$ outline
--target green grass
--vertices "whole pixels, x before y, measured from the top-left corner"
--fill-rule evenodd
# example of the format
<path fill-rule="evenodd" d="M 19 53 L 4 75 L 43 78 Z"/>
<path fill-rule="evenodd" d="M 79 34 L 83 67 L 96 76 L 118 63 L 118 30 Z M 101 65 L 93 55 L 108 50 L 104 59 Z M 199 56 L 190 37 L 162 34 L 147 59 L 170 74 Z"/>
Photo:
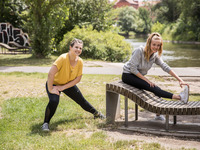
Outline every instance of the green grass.
<path fill-rule="evenodd" d="M 99 120 L 94 120 L 92 115 L 86 112 L 82 109 L 73 101 L 61 93 L 60 103 L 58 106 L 57 110 L 51 121 L 50 127 L 51 131 L 48 133 L 41 132 L 40 128 L 43 122 L 45 109 L 48 102 L 48 99 L 46 94 L 44 85 L 46 81 L 47 74 L 39 73 L 28 73 L 14 72 L 12 73 L 0 73 L 0 140 L 0 149 L 21 149 L 25 150 L 31 149 L 38 150 L 36 149 L 58 150 L 62 149 L 77 150 L 113 150 L 117 149 L 120 150 L 133 149 L 137 150 L 142 149 L 147 150 L 152 149 L 165 149 L 158 143 L 145 143 L 144 141 L 132 140 L 112 140 L 108 135 L 106 131 L 110 129 L 110 125 L 108 126 L 105 121 Z M 84 75 L 78 86 L 87 100 L 96 108 L 105 114 L 105 83 L 120 79 L 120 75 Z M 193 95 L 196 96 L 200 95 Z"/>
<path fill-rule="evenodd" d="M 51 66 L 54 61 L 59 57 L 55 55 L 48 56 L 50 57 L 45 58 L 41 59 L 43 58 L 38 59 L 38 58 L 32 56 L 32 54 L 22 54 L 14 55 L 8 54 L 10 55 L 4 55 L 0 54 L 0 66 Z M 90 67 L 102 67 L 102 65 L 89 65 L 91 66 L 87 66 Z M 89 59 L 84 59 L 84 61 L 93 61 L 95 60 Z M 101 60 L 96 60 L 99 61 L 103 61 Z"/>
<path fill-rule="evenodd" d="M 51 66 L 54 61 L 55 61 L 58 56 L 53 56 L 53 55 L 47 58 L 39 59 L 34 57 L 30 54 L 22 54 L 18 55 L 0 55 L 0 62 L 1 66 Z"/>

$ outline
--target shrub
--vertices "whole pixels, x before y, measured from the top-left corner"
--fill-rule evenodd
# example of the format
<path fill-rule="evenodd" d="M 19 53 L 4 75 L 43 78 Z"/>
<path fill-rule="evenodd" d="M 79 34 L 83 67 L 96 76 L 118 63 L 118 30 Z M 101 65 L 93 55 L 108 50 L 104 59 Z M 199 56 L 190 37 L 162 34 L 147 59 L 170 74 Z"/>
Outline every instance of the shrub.
<path fill-rule="evenodd" d="M 131 53 L 131 45 L 124 40 L 124 37 L 110 31 L 104 32 L 99 32 L 95 30 L 92 29 L 92 26 L 82 28 L 76 27 L 71 31 L 64 35 L 64 39 L 60 42 L 58 49 L 58 52 L 62 53 L 66 53 L 68 51 L 70 42 L 72 39 L 77 38 L 83 40 L 84 44 L 83 48 L 83 52 L 81 55 L 82 58 L 87 58 L 103 60 L 108 61 L 119 61 L 117 62 L 127 61 Z"/>
<path fill-rule="evenodd" d="M 161 34 L 164 32 L 165 26 L 166 25 L 159 23 L 161 22 L 156 21 L 158 22 L 154 23 L 151 29 L 152 32 L 157 32 Z"/>

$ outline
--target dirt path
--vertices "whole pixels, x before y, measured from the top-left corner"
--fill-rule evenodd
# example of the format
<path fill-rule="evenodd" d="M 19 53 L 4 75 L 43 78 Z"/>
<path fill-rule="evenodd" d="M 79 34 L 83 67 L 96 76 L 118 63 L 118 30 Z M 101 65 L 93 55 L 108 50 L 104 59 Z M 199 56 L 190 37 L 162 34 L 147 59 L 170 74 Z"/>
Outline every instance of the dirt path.
<path fill-rule="evenodd" d="M 141 141 L 141 145 L 144 143 L 158 143 L 167 150 L 170 149 L 184 149 L 182 148 L 189 149 L 194 149 L 199 150 L 200 148 L 200 141 L 193 140 L 189 139 L 181 139 L 170 137 L 153 136 L 153 135 L 135 133 L 130 131 L 124 131 L 114 130 L 112 131 L 107 131 L 107 135 L 108 135 L 111 141 L 124 140 L 136 140 Z"/>

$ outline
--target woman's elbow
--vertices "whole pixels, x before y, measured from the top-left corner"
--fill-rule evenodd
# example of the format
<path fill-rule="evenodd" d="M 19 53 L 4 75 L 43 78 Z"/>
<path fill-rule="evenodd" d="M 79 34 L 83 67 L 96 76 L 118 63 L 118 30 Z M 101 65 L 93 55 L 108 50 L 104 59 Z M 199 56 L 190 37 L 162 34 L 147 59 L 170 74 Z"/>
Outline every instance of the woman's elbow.
<path fill-rule="evenodd" d="M 78 84 L 81 80 L 82 76 L 78 76 L 80 77 L 77 77 L 77 82 Z"/>
<path fill-rule="evenodd" d="M 51 72 L 48 73 L 48 78 L 52 78 L 53 77 L 53 73 Z"/>

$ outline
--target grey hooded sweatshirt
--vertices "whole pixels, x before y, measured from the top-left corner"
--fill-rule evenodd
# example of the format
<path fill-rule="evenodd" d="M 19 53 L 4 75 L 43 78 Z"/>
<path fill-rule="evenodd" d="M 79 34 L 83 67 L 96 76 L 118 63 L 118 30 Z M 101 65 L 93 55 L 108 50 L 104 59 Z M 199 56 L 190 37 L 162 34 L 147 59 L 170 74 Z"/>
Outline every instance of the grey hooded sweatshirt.
<path fill-rule="evenodd" d="M 123 68 L 123 73 L 131 73 L 136 75 L 137 74 L 140 72 L 142 75 L 146 75 L 149 69 L 151 69 L 151 68 L 153 64 L 154 63 L 160 66 L 165 72 L 169 73 L 171 69 L 158 55 L 157 53 L 152 54 L 152 56 L 150 58 L 149 62 L 145 59 L 144 52 L 144 47 L 138 47 L 140 48 L 136 48 L 131 57 L 129 61 L 125 63 L 124 67 Z"/>

